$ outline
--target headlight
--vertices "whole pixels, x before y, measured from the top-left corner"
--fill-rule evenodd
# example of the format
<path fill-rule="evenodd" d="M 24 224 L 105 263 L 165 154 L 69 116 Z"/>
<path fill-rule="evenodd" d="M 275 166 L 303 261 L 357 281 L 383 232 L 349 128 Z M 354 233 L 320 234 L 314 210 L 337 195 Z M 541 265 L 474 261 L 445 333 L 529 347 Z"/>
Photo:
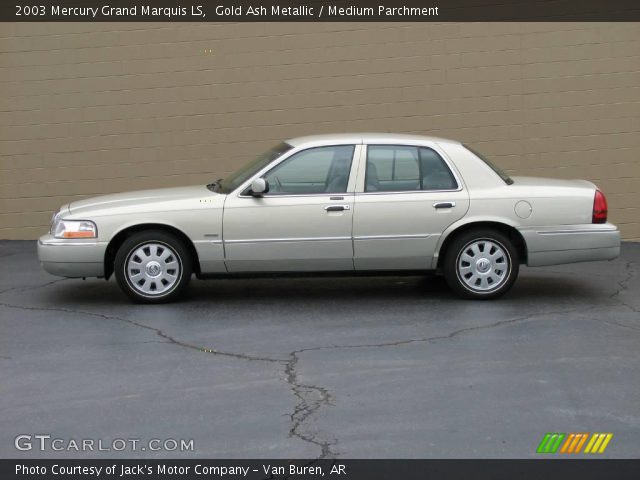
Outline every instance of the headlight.
<path fill-rule="evenodd" d="M 93 222 L 84 220 L 83 221 L 65 220 L 57 218 L 57 214 L 54 218 L 51 230 L 52 235 L 56 238 L 97 238 L 97 227 Z"/>

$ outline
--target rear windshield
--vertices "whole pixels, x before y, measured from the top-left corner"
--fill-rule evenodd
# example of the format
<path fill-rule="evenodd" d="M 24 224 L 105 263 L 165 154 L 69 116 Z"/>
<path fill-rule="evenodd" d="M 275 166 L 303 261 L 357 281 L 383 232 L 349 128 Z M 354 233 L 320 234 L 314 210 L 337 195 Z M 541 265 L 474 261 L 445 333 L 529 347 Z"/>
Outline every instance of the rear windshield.
<path fill-rule="evenodd" d="M 480 159 L 496 173 L 506 184 L 510 185 L 514 183 L 513 179 L 509 175 L 483 155 L 478 152 L 467 145 L 462 145 Z"/>

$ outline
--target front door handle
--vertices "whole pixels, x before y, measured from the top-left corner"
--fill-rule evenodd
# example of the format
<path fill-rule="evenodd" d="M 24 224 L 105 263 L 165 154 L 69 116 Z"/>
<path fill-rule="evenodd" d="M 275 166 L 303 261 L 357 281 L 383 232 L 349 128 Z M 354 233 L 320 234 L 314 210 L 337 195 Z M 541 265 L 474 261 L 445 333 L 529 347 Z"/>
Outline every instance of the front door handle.
<path fill-rule="evenodd" d="M 452 208 L 456 206 L 456 203 L 451 201 L 447 202 L 437 202 L 433 204 L 434 209 Z"/>
<path fill-rule="evenodd" d="M 330 212 L 339 211 L 350 210 L 350 205 L 329 205 L 324 207 L 325 211 Z"/>

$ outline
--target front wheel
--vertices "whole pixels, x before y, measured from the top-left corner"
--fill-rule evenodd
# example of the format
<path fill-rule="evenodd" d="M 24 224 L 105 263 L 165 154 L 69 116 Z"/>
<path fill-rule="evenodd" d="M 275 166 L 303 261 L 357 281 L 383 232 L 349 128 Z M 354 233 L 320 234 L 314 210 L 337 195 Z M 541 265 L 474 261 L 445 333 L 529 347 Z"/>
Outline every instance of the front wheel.
<path fill-rule="evenodd" d="M 481 299 L 489 299 L 499 297 L 508 291 L 513 285 L 518 275 L 519 267 L 518 254 L 511 240 L 505 235 L 500 232 L 488 229 L 468 231 L 456 237 L 446 251 L 443 268 L 445 277 L 450 288 L 458 295 L 464 298 Z"/>
<path fill-rule="evenodd" d="M 125 240 L 117 252 L 115 259 L 114 270 L 117 281 L 122 290 L 132 299 L 140 303 L 162 303 L 174 300 L 182 294 L 190 279 L 192 272 L 192 265 L 190 255 L 187 249 L 181 241 L 173 235 L 162 231 L 143 231 L 134 234 Z"/>

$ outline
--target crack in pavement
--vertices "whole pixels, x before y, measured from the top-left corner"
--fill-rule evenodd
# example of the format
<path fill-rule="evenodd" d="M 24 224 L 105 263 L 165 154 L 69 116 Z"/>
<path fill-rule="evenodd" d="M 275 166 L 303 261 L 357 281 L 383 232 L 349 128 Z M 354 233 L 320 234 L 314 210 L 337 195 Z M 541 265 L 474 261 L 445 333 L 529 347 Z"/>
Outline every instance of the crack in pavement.
<path fill-rule="evenodd" d="M 314 435 L 302 432 L 303 423 L 324 404 L 331 402 L 331 396 L 327 390 L 316 386 L 299 384 L 296 370 L 297 360 L 297 352 L 291 352 L 289 360 L 266 357 L 254 356 L 241 353 L 222 351 L 212 348 L 198 346 L 179 340 L 160 329 L 122 317 L 87 311 L 55 307 L 41 307 L 18 305 L 0 301 L 0 306 L 10 308 L 28 311 L 48 311 L 90 316 L 105 320 L 114 320 L 144 329 L 154 333 L 165 340 L 157 343 L 167 343 L 205 353 L 249 361 L 258 361 L 284 364 L 285 379 L 298 402 L 290 416 L 292 425 L 289 431 L 290 436 L 321 447 L 320 459 L 336 453 L 331 450 L 332 442 L 316 440 Z M 0 292 L 0 295 L 9 292 L 25 291 L 43 288 L 67 279 L 60 279 L 34 286 L 22 287 L 14 287 Z M 318 393 L 318 399 L 309 398 L 314 391 Z M 12 357 L 1 357 L 7 359 Z"/>
<path fill-rule="evenodd" d="M 610 325 L 633 330 L 638 331 L 640 331 L 640 328 L 629 325 L 624 324 L 607 320 L 600 320 L 602 323 Z"/>
<path fill-rule="evenodd" d="M 32 290 L 35 290 L 46 287 L 50 285 L 65 281 L 72 280 L 69 278 L 58 278 L 60 279 L 53 280 L 46 283 L 42 284 L 27 286 L 16 286 L 2 290 L 0 291 L 0 295 L 10 292 L 20 292 Z"/>
<path fill-rule="evenodd" d="M 618 303 L 637 313 L 640 313 L 640 309 L 629 304 L 621 299 L 620 300 L 620 295 L 627 290 L 629 282 L 634 278 L 636 273 L 633 267 L 637 262 L 630 261 L 626 262 L 625 269 L 628 275 L 622 280 L 617 282 L 618 284 L 618 289 L 614 293 L 609 296 L 610 299 L 614 300 Z M 628 328 L 634 328 L 633 326 Z"/>
<path fill-rule="evenodd" d="M 299 359 L 298 353 L 302 351 L 292 351 L 289 356 L 290 358 L 285 367 L 286 381 L 289 384 L 294 395 L 298 400 L 293 412 L 290 414 L 291 426 L 288 436 L 298 438 L 303 441 L 320 447 L 321 451 L 320 455 L 317 459 L 331 458 L 337 456 L 337 452 L 333 448 L 337 443 L 337 439 L 329 440 L 325 440 L 317 438 L 319 434 L 310 432 L 307 422 L 321 407 L 328 405 L 332 405 L 333 397 L 327 389 L 319 386 L 304 384 L 299 381 L 297 367 Z"/>
<path fill-rule="evenodd" d="M 502 320 L 489 324 L 458 329 L 442 335 L 370 344 L 335 345 L 311 347 L 290 352 L 290 359 L 286 367 L 287 381 L 292 387 L 292 391 L 298 399 L 298 404 L 290 416 L 292 424 L 290 435 L 297 437 L 306 442 L 319 446 L 322 454 L 317 459 L 335 458 L 338 454 L 335 450 L 338 442 L 335 438 L 331 440 L 319 440 L 316 435 L 303 432 L 303 424 L 323 406 L 334 405 L 333 397 L 327 388 L 314 385 L 301 384 L 298 379 L 297 367 L 301 354 L 314 351 L 337 349 L 384 348 L 402 346 L 417 343 L 430 343 L 452 339 L 457 336 L 477 331 L 496 328 L 523 322 L 539 317 L 572 313 L 594 309 L 599 306 L 584 306 L 570 309 L 540 312 L 510 319 Z M 627 325 L 601 320 L 602 323 L 635 330 L 640 330 Z"/>
<path fill-rule="evenodd" d="M 203 347 L 185 342 L 177 339 L 166 333 L 161 329 L 128 319 L 116 316 L 87 311 L 52 307 L 40 307 L 17 305 L 4 302 L 0 302 L 0 306 L 8 308 L 30 311 L 47 311 L 74 314 L 85 315 L 107 320 L 113 320 L 125 323 L 153 332 L 157 335 L 166 340 L 166 342 L 160 342 L 171 344 L 189 349 L 214 355 L 229 357 L 250 361 L 270 362 L 277 363 L 284 363 L 286 360 L 244 354 L 219 350 L 213 348 Z"/>
<path fill-rule="evenodd" d="M 334 405 L 332 396 L 328 389 L 317 385 L 302 384 L 299 380 L 297 369 L 301 354 L 313 351 L 337 349 L 372 348 L 382 348 L 402 346 L 414 343 L 439 341 L 451 339 L 459 335 L 480 330 L 495 328 L 502 326 L 526 321 L 536 317 L 576 312 L 590 307 L 579 307 L 579 308 L 538 313 L 507 320 L 503 320 L 487 325 L 461 328 L 445 335 L 441 335 L 373 344 L 337 345 L 311 347 L 297 350 L 290 353 L 290 359 L 285 368 L 287 376 L 287 381 L 291 386 L 294 396 L 298 399 L 298 403 L 290 416 L 292 425 L 290 435 L 320 447 L 321 453 L 317 460 L 334 458 L 339 455 L 335 448 L 338 444 L 337 439 L 320 439 L 318 433 L 312 433 L 305 429 L 308 424 L 308 420 L 324 406 Z"/>
<path fill-rule="evenodd" d="M 10 252 L 12 253 L 8 253 L 0 254 L 0 258 L 6 258 L 12 256 L 27 254 L 27 252 Z"/>
<path fill-rule="evenodd" d="M 297 402 L 289 416 L 291 425 L 289 432 L 289 436 L 319 447 L 320 453 L 316 460 L 336 458 L 339 454 L 336 449 L 338 442 L 336 438 L 327 439 L 325 433 L 311 431 L 310 422 L 321 408 L 333 405 L 334 398 L 328 389 L 317 385 L 305 384 L 300 381 L 298 370 L 301 355 L 308 352 L 335 349 L 378 348 L 396 347 L 417 343 L 430 343 L 449 340 L 461 335 L 523 322 L 539 317 L 572 313 L 598 308 L 599 306 L 584 306 L 575 308 L 534 313 L 514 318 L 501 320 L 488 324 L 461 328 L 445 334 L 387 342 L 363 344 L 318 346 L 295 350 L 289 353 L 287 359 L 258 356 L 235 352 L 225 351 L 200 346 L 179 340 L 161 329 L 115 315 L 108 315 L 95 312 L 53 307 L 42 307 L 24 306 L 0 302 L 0 306 L 24 310 L 50 311 L 91 316 L 102 319 L 118 321 L 150 331 L 165 340 L 157 343 L 167 343 L 200 352 L 243 360 L 276 363 L 284 366 L 285 380 Z M 626 269 L 628 273 L 625 279 L 618 282 L 619 288 L 608 298 L 635 311 L 639 310 L 619 299 L 620 294 L 625 291 L 635 274 L 632 265 L 636 262 L 627 262 Z M 41 285 L 22 287 L 14 287 L 0 292 L 0 295 L 12 291 L 24 291 L 42 288 L 68 279 L 58 279 Z M 633 330 L 640 330 L 635 327 L 606 320 L 598 320 L 603 323 Z"/>
<path fill-rule="evenodd" d="M 330 448 L 335 442 L 317 440 L 314 435 L 302 431 L 303 424 L 318 410 L 325 404 L 330 403 L 332 397 L 326 389 L 312 385 L 306 385 L 299 383 L 296 370 L 297 362 L 297 353 L 293 352 L 288 356 L 290 360 L 249 355 L 242 353 L 223 351 L 212 348 L 198 346 L 179 340 L 160 329 L 122 317 L 94 312 L 56 307 L 41 307 L 17 305 L 4 302 L 0 302 L 1 307 L 30 311 L 47 311 L 90 316 L 105 320 L 114 320 L 135 326 L 152 332 L 164 339 L 163 343 L 167 343 L 205 353 L 249 361 L 258 361 L 283 364 L 285 371 L 285 380 L 298 402 L 290 416 L 292 425 L 289 431 L 290 436 L 298 438 L 303 441 L 319 446 L 321 450 L 320 458 L 324 458 L 330 455 L 336 455 Z M 50 282 L 38 287 L 32 287 L 29 289 L 42 288 L 55 282 Z M 314 392 L 318 398 L 312 399 Z"/>
<path fill-rule="evenodd" d="M 296 351 L 296 353 L 301 353 L 313 351 L 332 349 L 379 348 L 401 346 L 416 343 L 432 342 L 451 339 L 459 335 L 475 331 L 495 328 L 502 326 L 526 321 L 536 317 L 559 314 L 574 313 L 583 310 L 589 309 L 594 307 L 580 307 L 571 309 L 534 313 L 510 319 L 501 320 L 490 324 L 467 327 L 455 330 L 445 335 L 441 335 L 417 338 L 372 344 L 335 345 L 312 347 Z"/>
<path fill-rule="evenodd" d="M 0 306 L 4 307 L 28 311 L 48 311 L 90 316 L 106 320 L 113 320 L 125 323 L 153 332 L 165 340 L 159 343 L 167 343 L 205 353 L 249 361 L 257 361 L 283 364 L 285 369 L 285 379 L 298 402 L 290 416 L 292 424 L 288 435 L 321 447 L 321 453 L 318 459 L 325 458 L 330 455 L 336 455 L 331 448 L 335 442 L 317 440 L 314 435 L 302 431 L 303 424 L 318 410 L 325 404 L 330 404 L 332 398 L 329 392 L 324 388 L 312 385 L 306 385 L 299 383 L 296 368 L 298 359 L 295 351 L 290 353 L 289 360 L 249 355 L 241 353 L 224 351 L 206 347 L 202 347 L 179 340 L 160 329 L 128 319 L 116 316 L 87 311 L 54 307 L 41 307 L 18 305 L 0 301 Z M 50 282 L 38 288 L 44 287 L 55 282 Z M 314 392 L 318 398 L 312 399 Z"/>

